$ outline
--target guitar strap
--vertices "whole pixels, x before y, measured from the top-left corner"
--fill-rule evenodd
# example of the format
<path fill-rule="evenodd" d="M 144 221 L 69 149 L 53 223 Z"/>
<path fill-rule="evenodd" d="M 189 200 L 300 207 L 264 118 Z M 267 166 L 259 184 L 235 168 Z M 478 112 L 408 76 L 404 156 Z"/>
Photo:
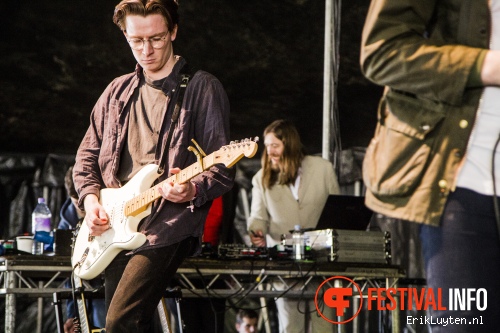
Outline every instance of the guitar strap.
<path fill-rule="evenodd" d="M 184 65 L 180 72 L 179 81 L 175 89 L 173 90 L 172 99 L 168 107 L 167 114 L 173 109 L 170 125 L 166 142 L 165 146 L 165 150 L 162 155 L 159 164 L 158 174 L 163 174 L 163 173 L 168 162 L 168 156 L 169 148 L 173 133 L 174 128 L 176 124 L 181 110 L 185 92 L 191 76 L 187 73 L 188 71 L 187 65 Z M 159 145 L 161 144 L 159 141 Z"/>

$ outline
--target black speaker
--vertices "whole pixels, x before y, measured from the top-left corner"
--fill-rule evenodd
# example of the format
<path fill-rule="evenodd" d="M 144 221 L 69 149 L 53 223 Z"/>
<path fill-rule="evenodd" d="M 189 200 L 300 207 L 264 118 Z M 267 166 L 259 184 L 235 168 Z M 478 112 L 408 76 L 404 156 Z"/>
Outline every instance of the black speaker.
<path fill-rule="evenodd" d="M 68 230 L 56 229 L 54 243 L 54 249 L 55 255 L 62 256 L 71 256 L 72 248 L 71 249 L 73 234 L 73 230 Z"/>

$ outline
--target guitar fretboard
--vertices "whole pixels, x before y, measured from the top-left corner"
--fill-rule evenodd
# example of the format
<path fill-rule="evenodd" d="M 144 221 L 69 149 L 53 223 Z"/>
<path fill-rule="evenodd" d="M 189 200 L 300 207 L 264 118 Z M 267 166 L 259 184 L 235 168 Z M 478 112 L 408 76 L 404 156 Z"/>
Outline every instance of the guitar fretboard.
<path fill-rule="evenodd" d="M 194 163 L 182 170 L 177 174 L 171 176 L 165 180 L 129 200 L 125 204 L 125 208 L 124 210 L 125 216 L 135 215 L 145 210 L 148 205 L 161 196 L 161 195 L 158 189 L 166 182 L 171 182 L 181 184 L 186 182 L 209 168 L 215 164 L 216 159 L 215 152 L 203 158 L 203 165 L 205 169 L 202 168 L 199 162 Z"/>
<path fill-rule="evenodd" d="M 124 216 L 133 216 L 145 211 L 148 205 L 161 196 L 159 189 L 165 182 L 169 182 L 181 184 L 186 182 L 216 164 L 222 163 L 230 168 L 240 160 L 244 156 L 250 157 L 254 156 L 257 151 L 257 146 L 256 142 L 258 138 L 253 141 L 246 139 L 241 142 L 234 142 L 202 158 L 202 163 L 198 161 L 187 167 L 179 172 L 133 198 L 125 203 Z"/>

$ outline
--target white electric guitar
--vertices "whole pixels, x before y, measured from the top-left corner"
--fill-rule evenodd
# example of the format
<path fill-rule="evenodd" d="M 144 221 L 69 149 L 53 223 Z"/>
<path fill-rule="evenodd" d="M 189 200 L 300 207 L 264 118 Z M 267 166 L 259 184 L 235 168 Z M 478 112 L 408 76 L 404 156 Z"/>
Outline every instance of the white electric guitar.
<path fill-rule="evenodd" d="M 157 189 L 166 182 L 184 183 L 216 164 L 223 164 L 230 168 L 244 157 L 253 157 L 257 151 L 257 137 L 254 142 L 249 139 L 233 142 L 206 156 L 201 150 L 197 151 L 192 147 L 188 148 L 198 156 L 198 161 L 151 188 L 152 183 L 161 175 L 158 171 L 158 165 L 152 164 L 144 166 L 126 185 L 120 188 L 108 188 L 100 190 L 100 202 L 106 211 L 111 228 L 99 236 L 91 236 L 87 225 L 84 221 L 78 229 L 72 256 L 72 266 L 75 274 L 82 279 L 91 279 L 99 275 L 121 250 L 132 250 L 141 246 L 146 240 L 146 236 L 137 231 L 138 223 L 151 213 L 151 203 L 162 196 Z"/>

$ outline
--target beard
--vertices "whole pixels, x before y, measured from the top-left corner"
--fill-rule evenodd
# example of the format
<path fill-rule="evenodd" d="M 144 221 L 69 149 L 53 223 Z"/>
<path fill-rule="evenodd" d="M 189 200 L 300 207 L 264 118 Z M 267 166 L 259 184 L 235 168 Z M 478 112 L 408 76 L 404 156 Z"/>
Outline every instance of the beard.
<path fill-rule="evenodd" d="M 271 171 L 272 170 L 275 172 L 280 172 L 280 165 L 281 157 L 275 156 L 269 156 L 269 163 L 271 167 Z M 275 158 L 278 158 L 278 162 L 274 161 L 277 159 Z"/>

